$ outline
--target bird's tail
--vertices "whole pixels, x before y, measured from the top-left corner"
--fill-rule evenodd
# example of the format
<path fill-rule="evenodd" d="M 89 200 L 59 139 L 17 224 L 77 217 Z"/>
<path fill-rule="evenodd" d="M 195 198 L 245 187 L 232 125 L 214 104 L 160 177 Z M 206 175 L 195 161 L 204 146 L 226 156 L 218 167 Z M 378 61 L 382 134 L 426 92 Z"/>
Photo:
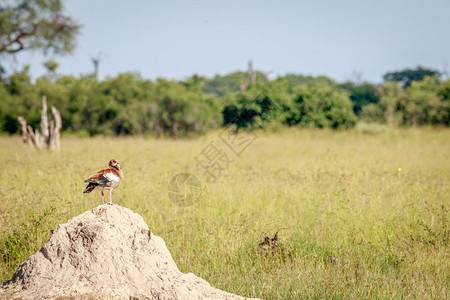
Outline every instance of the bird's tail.
<path fill-rule="evenodd" d="M 83 193 L 89 193 L 97 187 L 98 185 L 99 184 L 95 183 L 90 182 L 86 187 L 86 188 Z"/>

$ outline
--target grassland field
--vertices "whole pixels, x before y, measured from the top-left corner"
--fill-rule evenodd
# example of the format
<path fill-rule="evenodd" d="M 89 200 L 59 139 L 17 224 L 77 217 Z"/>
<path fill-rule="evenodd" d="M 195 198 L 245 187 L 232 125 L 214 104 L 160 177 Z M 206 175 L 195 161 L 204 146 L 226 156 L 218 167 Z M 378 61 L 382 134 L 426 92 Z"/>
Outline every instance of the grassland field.
<path fill-rule="evenodd" d="M 0 282 L 10 278 L 17 267 L 48 240 L 50 231 L 74 216 L 101 204 L 100 193 L 83 194 L 84 179 L 97 170 L 107 167 L 108 159 L 115 158 L 120 161 L 125 174 L 123 184 L 112 193 L 114 202 L 141 214 L 153 232 L 165 240 L 179 268 L 184 272 L 192 272 L 208 281 L 215 287 L 246 296 L 270 299 L 448 299 L 450 282 L 449 220 L 450 210 L 450 129 L 394 129 L 376 134 L 365 134 L 356 130 L 339 132 L 291 129 L 275 133 L 256 132 L 254 141 L 238 156 L 230 152 L 219 138 L 220 132 L 214 132 L 196 139 L 177 140 L 136 137 L 112 138 L 82 138 L 63 136 L 60 152 L 40 152 L 23 145 L 19 136 L 0 136 Z M 182 207 L 169 199 L 167 191 L 169 182 L 174 175 L 183 172 L 194 174 L 202 183 L 202 190 L 193 205 Z M 233 160 L 214 182 L 195 161 L 212 141 Z M 279 244 L 275 250 L 263 251 L 259 245 L 263 240 L 263 232 L 272 237 L 278 230 Z"/>

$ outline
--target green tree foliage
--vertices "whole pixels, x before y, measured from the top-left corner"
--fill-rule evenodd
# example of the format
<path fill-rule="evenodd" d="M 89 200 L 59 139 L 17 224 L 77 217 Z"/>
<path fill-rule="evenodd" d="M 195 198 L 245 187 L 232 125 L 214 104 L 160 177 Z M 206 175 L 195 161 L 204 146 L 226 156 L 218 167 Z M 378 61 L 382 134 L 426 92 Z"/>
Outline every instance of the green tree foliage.
<path fill-rule="evenodd" d="M 439 97 L 440 88 L 436 78 L 434 77 L 426 77 L 421 81 L 416 81 L 412 82 L 411 86 L 406 89 L 404 97 L 399 102 L 398 108 L 403 114 L 403 120 L 405 125 L 419 125 L 430 124 L 435 125 L 444 124 L 448 125 L 448 119 L 450 106 L 448 100 L 442 99 Z"/>
<path fill-rule="evenodd" d="M 337 129 L 353 127 L 356 123 L 356 117 L 353 112 L 352 105 L 347 93 L 335 87 L 319 85 L 320 84 L 309 84 L 299 87 L 294 91 L 293 104 L 290 115 L 286 122 L 290 125 L 298 124 L 305 127 L 330 128 Z"/>
<path fill-rule="evenodd" d="M 55 73 L 59 65 L 55 60 L 51 59 L 43 63 L 43 66 L 51 73 Z"/>
<path fill-rule="evenodd" d="M 263 128 L 270 124 L 276 123 L 283 124 L 290 126 L 295 126 L 338 129 L 353 127 L 356 122 L 356 118 L 352 110 L 352 104 L 346 92 L 342 91 L 326 82 L 311 83 L 299 86 L 293 89 L 290 83 L 283 78 L 281 78 L 268 84 L 257 84 L 251 85 L 247 91 L 235 93 L 231 96 L 230 103 L 223 109 L 225 124 L 236 124 L 237 129 L 246 127 L 259 128 Z"/>
<path fill-rule="evenodd" d="M 379 104 L 370 103 L 362 107 L 362 109 L 360 113 L 360 118 L 365 121 L 379 123 L 386 123 L 386 110 L 384 106 Z"/>
<path fill-rule="evenodd" d="M 215 75 L 215 77 L 211 79 L 206 78 L 203 86 L 202 87 L 202 91 L 207 94 L 211 94 L 219 97 L 223 97 L 230 93 L 236 92 L 240 91 L 241 86 L 246 76 L 246 72 L 237 71 L 232 73 L 224 75 Z M 261 72 L 256 72 L 256 82 L 267 82 L 266 75 Z"/>
<path fill-rule="evenodd" d="M 323 77 L 309 78 L 305 83 L 293 84 L 291 79 L 281 77 L 269 81 L 261 79 L 249 84 L 244 91 L 226 92 L 223 97 L 217 97 L 215 93 L 205 93 L 204 89 L 210 79 L 196 75 L 181 81 L 159 79 L 155 81 L 146 80 L 136 73 L 124 73 L 99 82 L 92 74 L 78 77 L 68 76 L 44 76 L 32 81 L 27 66 L 22 71 L 8 76 L 0 85 L 0 132 L 17 133 L 20 129 L 16 118 L 22 114 L 31 126 L 39 128 L 41 109 L 41 97 L 46 94 L 49 105 L 55 105 L 61 113 L 63 132 L 72 132 L 87 135 L 128 135 L 137 134 L 179 137 L 200 134 L 223 125 L 234 125 L 237 129 L 250 128 L 275 129 L 281 126 L 293 126 L 340 129 L 353 127 L 357 119 L 354 113 L 351 92 L 341 87 L 334 81 Z M 421 81 L 414 81 L 405 91 L 397 82 L 387 82 L 378 87 L 351 85 L 361 95 L 370 95 L 375 90 L 381 99 L 361 106 L 360 119 L 392 125 L 450 125 L 450 80 L 440 83 L 433 77 L 427 77 Z"/>
<path fill-rule="evenodd" d="M 74 48 L 75 42 L 75 38 L 79 31 L 80 26 L 71 18 L 63 13 L 62 0 L 1 0 L 0 13 L 0 54 L 13 54 L 23 50 L 30 49 L 32 50 L 41 49 L 46 53 L 50 50 L 56 53 L 70 53 Z"/>
<path fill-rule="evenodd" d="M 34 127 L 40 123 L 40 109 L 35 107 L 37 92 L 36 88 L 31 82 L 31 78 L 28 72 L 30 67 L 25 67 L 23 71 L 9 76 L 7 83 L 0 82 L 0 127 L 0 131 L 12 132 L 16 132 L 18 128 L 17 116 L 22 115 L 26 115 L 30 124 Z"/>
<path fill-rule="evenodd" d="M 175 82 L 161 79 L 157 81 L 155 89 L 155 100 L 158 106 L 158 118 L 159 122 L 157 125 L 158 130 L 169 133 L 172 137 L 185 136 L 191 133 L 203 133 L 207 130 L 220 126 L 222 122 L 221 115 L 221 107 L 217 104 L 217 100 L 211 96 L 204 95 L 199 91 L 195 85 L 191 89 L 182 84 Z"/>
<path fill-rule="evenodd" d="M 211 94 L 215 95 L 219 97 L 222 97 L 230 93 L 240 91 L 240 86 L 243 81 L 245 76 L 245 72 L 234 72 L 223 76 L 221 75 L 215 75 L 215 77 L 206 81 L 202 89 L 204 93 Z"/>
<path fill-rule="evenodd" d="M 390 125 L 416 126 L 427 125 L 439 125 L 450 126 L 450 79 L 440 84 L 435 77 L 427 77 L 420 81 L 413 81 L 409 87 L 404 89 L 396 82 L 385 82 L 381 88 L 381 101 L 377 104 L 370 104 L 363 107 L 361 114 L 363 120 L 381 123 L 386 123 Z"/>
<path fill-rule="evenodd" d="M 385 121 L 388 125 L 398 125 L 402 123 L 402 119 L 401 112 L 398 111 L 399 102 L 404 96 L 404 91 L 400 85 L 396 82 L 385 82 L 382 86 L 382 97 L 379 109 L 384 111 L 384 118 L 378 119 L 383 122 Z M 372 115 L 372 120 L 376 121 Z"/>
<path fill-rule="evenodd" d="M 442 124 L 447 125 L 445 126 L 450 126 L 450 79 L 447 79 L 446 81 L 441 84 L 438 91 L 438 95 L 441 100 L 442 110 L 441 117 L 442 115 Z"/>
<path fill-rule="evenodd" d="M 353 110 L 355 114 L 359 116 L 363 107 L 369 104 L 377 104 L 380 100 L 380 96 L 376 86 L 366 82 L 361 84 L 356 84 L 352 82 L 347 82 L 340 85 L 340 88 L 347 90 L 350 94 L 350 98 L 353 103 Z"/>
<path fill-rule="evenodd" d="M 444 101 L 450 101 L 450 79 L 448 79 L 442 83 L 439 88 L 438 93 L 439 97 Z"/>
<path fill-rule="evenodd" d="M 315 84 L 332 86 L 336 86 L 337 84 L 334 80 L 328 77 L 324 76 L 319 76 L 315 77 L 310 75 L 292 74 L 288 74 L 283 77 L 290 86 L 294 88 L 295 87 L 307 84 Z"/>
<path fill-rule="evenodd" d="M 35 84 L 31 83 L 27 68 L 24 71 L 10 76 L 6 83 L 0 83 L 0 96 L 2 100 L 0 104 L 0 130 L 12 133 L 18 132 L 17 116 L 21 115 L 26 117 L 31 126 L 39 126 L 41 103 L 41 95 L 47 95 L 49 105 L 55 105 L 61 112 L 63 131 L 70 132 L 85 132 L 91 135 L 101 134 L 112 135 L 143 134 L 166 135 L 176 137 L 203 133 L 222 124 L 221 107 L 218 100 L 212 96 L 203 94 L 198 87 L 194 85 L 188 86 L 184 83 L 160 79 L 155 82 L 142 79 L 139 74 L 125 73 L 101 82 L 96 81 L 92 75 L 76 78 L 72 76 L 64 76 L 59 78 L 54 82 L 47 77 L 38 78 Z"/>
<path fill-rule="evenodd" d="M 418 68 L 412 69 L 408 68 L 398 71 L 389 72 L 384 75 L 383 78 L 385 82 L 392 81 L 399 82 L 405 88 L 409 87 L 413 81 L 421 81 L 427 76 L 432 76 L 438 78 L 441 76 L 439 71 L 428 68 L 424 68 L 421 66 L 416 67 Z"/>
<path fill-rule="evenodd" d="M 289 108 L 290 97 L 287 91 L 287 84 L 283 81 L 279 80 L 265 84 L 258 82 L 250 85 L 246 91 L 230 94 L 226 100 L 226 104 L 223 110 L 223 114 L 224 124 L 235 124 L 237 129 L 250 127 L 251 128 L 262 128 L 275 123 L 283 124 L 286 118 L 286 112 Z"/>

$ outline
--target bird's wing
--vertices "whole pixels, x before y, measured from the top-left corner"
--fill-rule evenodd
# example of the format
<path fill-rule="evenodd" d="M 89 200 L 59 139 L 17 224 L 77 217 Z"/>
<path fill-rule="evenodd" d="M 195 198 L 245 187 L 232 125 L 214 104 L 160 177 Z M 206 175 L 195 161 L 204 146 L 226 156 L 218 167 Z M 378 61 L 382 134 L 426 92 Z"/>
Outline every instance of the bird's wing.
<path fill-rule="evenodd" d="M 119 182 L 120 180 L 119 176 L 111 169 L 104 169 L 92 175 L 91 175 L 89 179 L 85 180 L 85 182 L 89 182 L 96 183 L 101 186 L 108 185 Z"/>

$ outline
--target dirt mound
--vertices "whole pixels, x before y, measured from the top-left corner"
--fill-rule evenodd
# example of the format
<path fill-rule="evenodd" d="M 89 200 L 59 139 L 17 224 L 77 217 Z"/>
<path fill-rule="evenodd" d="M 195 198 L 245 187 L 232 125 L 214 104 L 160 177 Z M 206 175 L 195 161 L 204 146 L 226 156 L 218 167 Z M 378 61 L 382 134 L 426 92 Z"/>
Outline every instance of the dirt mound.
<path fill-rule="evenodd" d="M 10 280 L 4 283 L 0 290 L 0 299 L 196 299 L 244 299 L 243 297 L 231 294 L 212 287 L 204 280 L 191 273 L 185 274 L 179 271 L 164 242 L 161 238 L 152 234 L 141 216 L 124 207 L 101 205 L 70 220 L 56 229 L 41 250 L 28 258 L 18 269 Z"/>

